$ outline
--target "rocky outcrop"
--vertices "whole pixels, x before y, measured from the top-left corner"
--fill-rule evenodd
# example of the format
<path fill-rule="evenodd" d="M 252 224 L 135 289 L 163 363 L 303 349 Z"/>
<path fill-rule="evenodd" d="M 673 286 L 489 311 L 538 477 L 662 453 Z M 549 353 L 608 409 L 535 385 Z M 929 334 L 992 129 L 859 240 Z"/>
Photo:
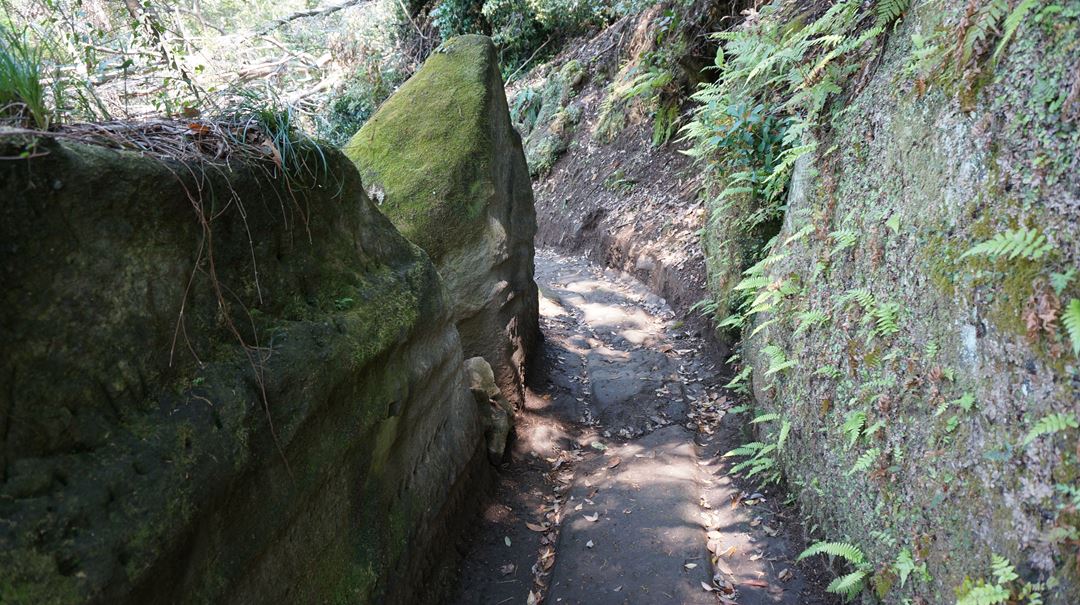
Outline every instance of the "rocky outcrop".
<path fill-rule="evenodd" d="M 479 408 L 489 457 L 493 463 L 497 463 L 503 459 L 509 435 L 514 423 L 515 410 L 504 397 L 495 381 L 493 369 L 482 357 L 474 357 L 466 360 L 465 365 L 468 376 L 470 389 Z"/>
<path fill-rule="evenodd" d="M 346 146 L 346 154 L 356 163 L 379 206 L 405 236 L 425 250 L 437 266 L 451 294 L 454 315 L 466 356 L 482 356 L 494 367 L 496 381 L 505 398 L 518 405 L 524 398 L 524 358 L 538 336 L 538 298 L 533 276 L 533 239 L 536 229 L 532 191 L 520 138 L 511 125 L 495 50 L 490 40 L 481 36 L 464 36 L 448 40 L 380 109 Z"/>
<path fill-rule="evenodd" d="M 1080 603 L 1077 422 L 1080 418 L 1080 365 L 1076 353 L 1078 333 L 1070 335 L 1060 319 L 1072 301 L 1080 311 L 1080 283 L 1074 275 L 1080 259 L 1079 155 L 1080 75 L 1076 70 L 1080 25 L 1075 9 L 1065 19 L 1027 4 L 1011 19 L 1011 41 L 994 29 L 964 54 L 953 49 L 975 19 L 994 24 L 978 3 L 916 2 L 884 42 L 884 50 L 831 103 L 832 122 L 818 134 L 817 151 L 802 157 L 796 167 L 780 233 L 744 287 L 760 310 L 745 331 L 756 399 L 763 411 L 778 414 L 759 438 L 781 443 L 780 454 L 788 478 L 829 539 L 854 542 L 866 553 L 872 588 L 887 602 L 949 603 L 976 590 L 1007 594 L 993 599 L 1018 603 L 1026 582 L 1041 588 L 1045 603 Z M 993 554 L 1011 561 L 1020 578 L 1005 581 L 991 572 Z M 1022 246 L 975 249 L 982 242 L 1016 240 L 1018 227 L 1036 231 Z M 734 224 L 730 203 L 713 224 Z M 904 553 L 921 573 L 902 566 Z"/>
<path fill-rule="evenodd" d="M 0 164 L 0 280 L 3 284 L 0 332 L 0 601 L 10 604 L 80 603 L 232 603 L 415 602 L 430 585 L 410 580 L 427 573 L 440 556 L 460 502 L 487 466 L 476 404 L 468 388 L 453 311 L 433 264 L 368 201 L 352 163 L 332 150 L 302 155 L 317 180 L 271 178 L 265 168 L 185 165 L 126 152 L 39 139 L 29 158 Z M 30 142 L 6 138 L 0 156 L 17 158 Z"/>

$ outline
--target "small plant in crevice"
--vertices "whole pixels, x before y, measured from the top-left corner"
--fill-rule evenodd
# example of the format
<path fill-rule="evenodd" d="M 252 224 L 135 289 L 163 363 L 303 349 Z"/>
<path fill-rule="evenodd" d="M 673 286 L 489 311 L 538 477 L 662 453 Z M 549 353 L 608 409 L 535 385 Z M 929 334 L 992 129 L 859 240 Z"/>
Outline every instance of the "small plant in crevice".
<path fill-rule="evenodd" d="M 1041 418 L 1036 422 L 1025 436 L 1022 442 L 1022 446 L 1028 446 L 1037 439 L 1043 436 L 1053 434 L 1071 429 L 1080 428 L 1080 422 L 1076 414 L 1058 413 L 1051 413 Z"/>
<path fill-rule="evenodd" d="M 971 256 L 985 256 L 993 260 L 1004 258 L 1012 260 L 1018 257 L 1030 260 L 1039 260 L 1054 249 L 1052 244 L 1048 242 L 1047 238 L 1036 229 L 1020 228 L 997 234 L 991 239 L 978 244 L 960 255 L 959 260 Z"/>
<path fill-rule="evenodd" d="M 774 413 L 770 413 L 757 416 L 749 421 L 749 426 L 753 427 L 760 424 L 780 421 L 781 425 L 774 442 L 755 441 L 747 443 L 725 453 L 723 457 L 741 457 L 746 458 L 731 468 L 730 473 L 743 473 L 746 478 L 760 476 L 760 483 L 762 487 L 770 483 L 779 483 L 781 475 L 775 455 L 782 450 L 791 430 L 791 423 Z"/>
<path fill-rule="evenodd" d="M 994 605 L 1010 603 L 1024 603 L 1028 605 L 1043 605 L 1042 591 L 1056 586 L 1056 582 L 1052 579 L 1046 583 L 1032 583 L 1021 580 L 1013 565 L 1004 557 L 994 554 L 991 558 L 990 574 L 993 580 L 966 578 L 957 591 L 957 605 Z"/>
<path fill-rule="evenodd" d="M 851 601 L 865 588 L 867 580 L 873 574 L 873 567 L 868 563 L 864 554 L 861 549 L 851 543 L 827 542 L 818 542 L 805 550 L 798 556 L 797 562 L 815 555 L 822 554 L 845 560 L 854 570 L 836 578 L 827 586 L 826 591 L 841 595 L 847 601 Z"/>

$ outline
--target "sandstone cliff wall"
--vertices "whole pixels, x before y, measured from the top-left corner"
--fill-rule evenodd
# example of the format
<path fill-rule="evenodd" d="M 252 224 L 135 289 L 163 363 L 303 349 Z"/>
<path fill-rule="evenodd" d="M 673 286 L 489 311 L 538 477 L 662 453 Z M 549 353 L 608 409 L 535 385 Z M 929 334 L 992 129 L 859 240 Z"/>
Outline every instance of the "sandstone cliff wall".
<path fill-rule="evenodd" d="M 337 151 L 304 152 L 309 174 L 286 183 L 272 167 L 185 165 L 104 148 L 62 143 L 40 138 L 32 158 L 0 163 L 0 280 L 3 284 L 0 338 L 0 601 L 7 603 L 219 603 L 414 602 L 433 587 L 415 581 L 442 557 L 458 506 L 487 467 L 477 406 L 469 391 L 451 305 L 434 265 L 368 201 L 353 165 Z M 17 157 L 28 141 L 5 137 L 0 156 Z"/>

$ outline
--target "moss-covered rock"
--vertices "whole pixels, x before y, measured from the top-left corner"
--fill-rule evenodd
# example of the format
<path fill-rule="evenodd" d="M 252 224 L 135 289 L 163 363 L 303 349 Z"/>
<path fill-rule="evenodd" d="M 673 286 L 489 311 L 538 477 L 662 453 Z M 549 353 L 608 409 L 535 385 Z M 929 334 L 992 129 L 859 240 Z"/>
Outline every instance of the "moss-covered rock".
<path fill-rule="evenodd" d="M 380 208 L 408 238 L 429 253 L 446 283 L 466 356 L 483 356 L 494 368 L 497 383 L 507 399 L 517 404 L 524 400 L 524 358 L 538 335 L 538 298 L 533 276 L 533 240 L 536 230 L 532 190 L 520 137 L 512 127 L 494 45 L 484 36 L 461 36 L 445 42 L 410 80 L 397 91 L 347 145 L 346 150 L 380 200 Z"/>
<path fill-rule="evenodd" d="M 444 288 L 428 257 L 403 238 L 364 195 L 356 169 L 340 153 L 307 151 L 306 160 L 318 178 L 288 183 L 257 166 L 212 167 L 176 164 L 131 153 L 41 139 L 29 158 L 0 164 L 0 279 L 3 283 L 0 367 L 0 603 L 404 602 L 426 588 L 399 580 L 430 568 L 469 478 L 486 466 L 478 414 L 462 372 L 463 357 Z M 0 156 L 18 157 L 29 141 L 8 136 L 0 141 Z"/>
<path fill-rule="evenodd" d="M 1080 282 L 1074 279 L 1055 295 L 1046 280 L 1080 265 L 1080 195 L 1074 174 L 1080 169 L 1080 133 L 1063 105 L 1069 90 L 1076 90 L 1076 50 L 1080 44 L 1080 10 L 1076 6 L 1024 19 L 997 64 L 983 66 L 989 76 L 978 91 L 912 81 L 910 67 L 929 51 L 912 46 L 940 29 L 951 43 L 966 6 L 915 1 L 900 26 L 890 34 L 882 58 L 834 102 L 832 126 L 819 131 L 818 152 L 803 158 L 796 169 L 783 227 L 771 251 L 763 289 L 782 293 L 774 310 L 757 315 L 745 347 L 758 405 L 791 423 L 782 458 L 788 478 L 829 539 L 855 542 L 865 551 L 880 577 L 887 579 L 901 549 L 927 565 L 928 576 L 913 574 L 905 584 L 882 582 L 885 602 L 953 603 L 965 580 L 989 579 L 992 553 L 1011 559 L 1022 577 L 1009 587 L 1018 596 L 1021 582 L 1044 583 L 1045 603 L 1080 603 L 1075 534 L 1075 479 L 1063 480 L 1076 465 L 1076 429 L 1024 441 L 1036 422 L 1054 412 L 1080 418 L 1080 365 L 1061 326 L 1041 323 L 1036 313 L 1058 315 L 1062 303 L 1080 296 Z M 1018 226 L 1037 228 L 1053 245 L 1055 251 L 1038 260 L 961 257 L 976 244 Z M 735 279 L 729 271 L 712 282 L 729 289 Z M 855 233 L 853 245 L 839 245 L 837 232 Z M 732 257 L 719 257 L 712 266 L 730 267 Z M 859 456 L 869 456 L 871 465 L 855 468 Z"/>

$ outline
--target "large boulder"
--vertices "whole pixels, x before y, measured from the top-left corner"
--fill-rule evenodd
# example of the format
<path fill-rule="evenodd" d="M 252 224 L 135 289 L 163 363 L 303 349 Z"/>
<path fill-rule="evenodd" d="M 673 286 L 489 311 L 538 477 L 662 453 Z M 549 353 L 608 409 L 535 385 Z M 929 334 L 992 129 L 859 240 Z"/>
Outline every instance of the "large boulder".
<path fill-rule="evenodd" d="M 520 404 L 524 397 L 523 372 L 525 357 L 538 335 L 538 296 L 532 273 L 536 224 L 531 185 L 520 138 L 511 124 L 495 49 L 488 37 L 464 36 L 448 40 L 380 109 L 346 146 L 346 154 L 356 163 L 380 208 L 408 238 L 430 254 L 451 293 L 454 318 L 460 332 L 466 357 L 483 356 L 493 367 L 499 388 L 509 401 Z"/>
<path fill-rule="evenodd" d="M 401 236 L 365 196 L 356 169 L 337 151 L 303 154 L 316 180 L 272 178 L 266 167 L 209 167 L 152 159 L 130 152 L 40 140 L 28 159 L 0 162 L 0 280 L 3 284 L 0 325 L 0 601 L 6 604 L 97 603 L 323 603 L 416 602 L 429 584 L 410 581 L 433 568 L 474 475 L 488 468 L 476 403 L 468 390 L 459 339 L 437 271 L 424 253 Z M 0 144 L 0 157 L 18 157 L 27 143 L 8 138 Z"/>

